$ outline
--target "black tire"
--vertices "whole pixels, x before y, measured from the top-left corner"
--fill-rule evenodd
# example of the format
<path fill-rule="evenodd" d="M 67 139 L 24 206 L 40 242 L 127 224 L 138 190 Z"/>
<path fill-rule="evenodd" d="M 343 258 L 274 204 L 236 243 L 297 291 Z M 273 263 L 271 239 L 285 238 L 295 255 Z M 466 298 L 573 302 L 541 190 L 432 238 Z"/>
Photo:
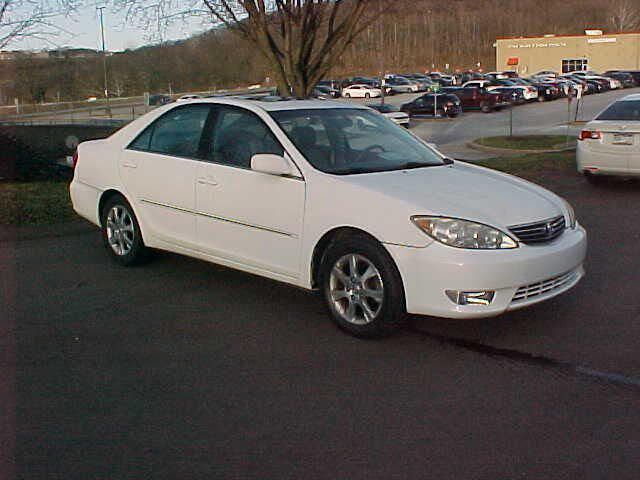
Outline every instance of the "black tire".
<path fill-rule="evenodd" d="M 365 235 L 352 235 L 338 238 L 330 244 L 322 258 L 320 266 L 320 283 L 324 300 L 333 320 L 339 328 L 359 338 L 379 338 L 391 335 L 398 331 L 403 325 L 406 315 L 406 311 L 404 291 L 402 280 L 394 262 L 386 250 L 378 243 Z M 374 305 L 375 316 L 370 317 L 370 321 L 365 320 L 366 315 L 363 306 L 356 306 L 353 311 L 363 314 L 358 316 L 367 323 L 358 324 L 347 320 L 339 311 L 332 297 L 332 286 L 336 288 L 336 277 L 332 275 L 332 270 L 341 260 L 355 256 L 359 259 L 360 276 L 361 280 L 368 267 L 367 262 L 375 266 L 379 276 L 361 282 L 360 287 L 366 289 L 361 291 L 382 291 L 382 299 L 381 303 L 367 301 L 367 295 L 358 293 L 353 294 L 357 299 L 347 297 L 340 299 L 340 305 L 344 305 L 343 310 L 346 317 L 348 306 L 352 301 L 367 302 L 368 306 Z M 337 289 L 341 292 L 347 292 L 349 287 L 343 284 L 343 289 Z M 377 286 L 368 282 L 373 281 Z"/>
<path fill-rule="evenodd" d="M 352 97 L 351 96 L 350 93 L 346 92 L 348 93 L 345 93 L 345 97 L 348 98 Z"/>
<path fill-rule="evenodd" d="M 370 98 L 370 94 L 369 93 L 365 93 L 365 98 L 369 99 Z"/>
<path fill-rule="evenodd" d="M 539 94 L 537 98 L 537 101 L 540 102 L 545 102 L 546 100 L 545 96 L 540 94 Z"/>
<path fill-rule="evenodd" d="M 118 263 L 124 266 L 131 266 L 143 263 L 150 258 L 149 250 L 145 247 L 138 221 L 132 208 L 125 198 L 120 195 L 117 195 L 110 198 L 105 204 L 101 213 L 102 236 L 104 244 L 111 257 Z M 120 231 L 113 232 L 112 226 L 118 226 L 110 220 L 110 213 L 115 209 L 120 209 L 123 213 L 121 217 L 122 221 Z M 110 235 L 113 240 L 117 245 L 113 246 L 110 240 Z M 116 251 L 119 245 L 122 253 Z M 128 248 L 128 250 L 122 250 Z"/>
<path fill-rule="evenodd" d="M 595 185 L 601 185 L 605 180 L 606 182 L 606 177 L 602 175 L 593 174 L 585 170 L 584 175 L 585 178 L 590 184 Z"/>
<path fill-rule="evenodd" d="M 480 109 L 482 113 L 491 113 L 493 109 L 492 108 L 491 106 L 483 102 L 483 103 L 480 104 Z"/>

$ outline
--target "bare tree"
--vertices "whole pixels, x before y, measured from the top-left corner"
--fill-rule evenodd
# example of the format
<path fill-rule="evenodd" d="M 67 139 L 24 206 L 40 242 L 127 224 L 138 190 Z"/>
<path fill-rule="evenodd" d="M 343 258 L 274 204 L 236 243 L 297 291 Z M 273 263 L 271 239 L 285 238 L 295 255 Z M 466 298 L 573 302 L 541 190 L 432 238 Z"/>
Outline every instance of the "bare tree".
<path fill-rule="evenodd" d="M 614 30 L 620 32 L 632 30 L 638 28 L 640 25 L 640 3 L 636 0 L 614 0 L 609 3 L 609 8 L 611 12 L 610 17 L 610 22 Z"/>
<path fill-rule="evenodd" d="M 159 27 L 162 23 L 158 12 L 165 12 L 163 19 L 172 20 L 181 16 L 206 16 L 214 25 L 225 27 L 253 45 L 270 64 L 279 92 L 288 95 L 291 91 L 297 98 L 306 98 L 311 94 L 315 85 L 331 68 L 361 32 L 369 26 L 381 13 L 378 8 L 370 8 L 372 2 L 365 0 L 201 0 L 186 2 L 177 2 L 173 0 L 163 0 L 151 2 L 136 0 L 115 0 L 115 5 L 125 5 L 130 16 L 146 19 L 147 25 L 155 21 Z"/>
<path fill-rule="evenodd" d="M 14 42 L 26 38 L 34 38 L 49 41 L 61 32 L 60 28 L 55 25 L 56 18 L 68 14 L 79 4 L 81 0 L 0 0 L 0 51 Z"/>

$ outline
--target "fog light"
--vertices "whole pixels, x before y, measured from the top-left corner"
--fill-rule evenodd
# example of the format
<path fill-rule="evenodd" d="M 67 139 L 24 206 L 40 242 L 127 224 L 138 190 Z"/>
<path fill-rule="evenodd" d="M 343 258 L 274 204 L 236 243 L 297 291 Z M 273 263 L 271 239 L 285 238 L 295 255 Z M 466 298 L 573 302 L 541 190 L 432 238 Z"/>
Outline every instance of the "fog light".
<path fill-rule="evenodd" d="M 445 292 L 448 298 L 454 303 L 460 305 L 489 305 L 495 297 L 495 291 L 486 291 L 466 292 L 447 290 Z"/>

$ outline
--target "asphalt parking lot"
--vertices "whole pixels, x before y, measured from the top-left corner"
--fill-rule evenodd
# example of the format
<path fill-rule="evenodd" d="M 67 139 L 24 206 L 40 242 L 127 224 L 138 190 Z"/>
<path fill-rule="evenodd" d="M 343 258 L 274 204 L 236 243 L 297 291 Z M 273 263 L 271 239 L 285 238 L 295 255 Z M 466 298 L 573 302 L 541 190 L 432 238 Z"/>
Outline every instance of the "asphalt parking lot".
<path fill-rule="evenodd" d="M 268 280 L 172 254 L 159 254 L 153 263 L 134 269 L 121 268 L 108 259 L 96 230 L 80 228 L 70 232 L 51 230 L 54 236 L 16 240 L 6 231 L 0 244 L 1 282 L 4 309 L 0 350 L 9 402 L 4 440 L 15 438 L 16 477 L 28 479 L 233 478 L 381 478 L 495 479 L 499 478 L 636 479 L 640 476 L 640 363 L 638 359 L 640 304 L 638 300 L 640 220 L 640 182 L 616 181 L 594 188 L 576 174 L 547 173 L 536 180 L 572 201 L 590 240 L 586 278 L 568 294 L 531 308 L 488 320 L 458 321 L 413 317 L 402 334 L 382 341 L 358 341 L 333 328 L 318 296 Z"/>

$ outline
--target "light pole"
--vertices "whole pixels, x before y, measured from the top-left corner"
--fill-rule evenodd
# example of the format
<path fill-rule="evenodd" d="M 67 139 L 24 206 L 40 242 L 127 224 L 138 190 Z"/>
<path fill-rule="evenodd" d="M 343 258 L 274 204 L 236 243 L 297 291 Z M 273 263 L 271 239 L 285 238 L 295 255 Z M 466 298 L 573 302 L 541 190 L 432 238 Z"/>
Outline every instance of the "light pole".
<path fill-rule="evenodd" d="M 101 40 L 102 44 L 103 67 L 104 81 L 104 93 L 107 105 L 107 112 L 110 118 L 111 116 L 111 111 L 109 101 L 108 85 L 107 68 L 106 48 L 105 39 L 104 25 L 103 16 L 103 10 L 107 7 L 101 6 L 103 7 L 97 7 L 100 13 Z"/>

